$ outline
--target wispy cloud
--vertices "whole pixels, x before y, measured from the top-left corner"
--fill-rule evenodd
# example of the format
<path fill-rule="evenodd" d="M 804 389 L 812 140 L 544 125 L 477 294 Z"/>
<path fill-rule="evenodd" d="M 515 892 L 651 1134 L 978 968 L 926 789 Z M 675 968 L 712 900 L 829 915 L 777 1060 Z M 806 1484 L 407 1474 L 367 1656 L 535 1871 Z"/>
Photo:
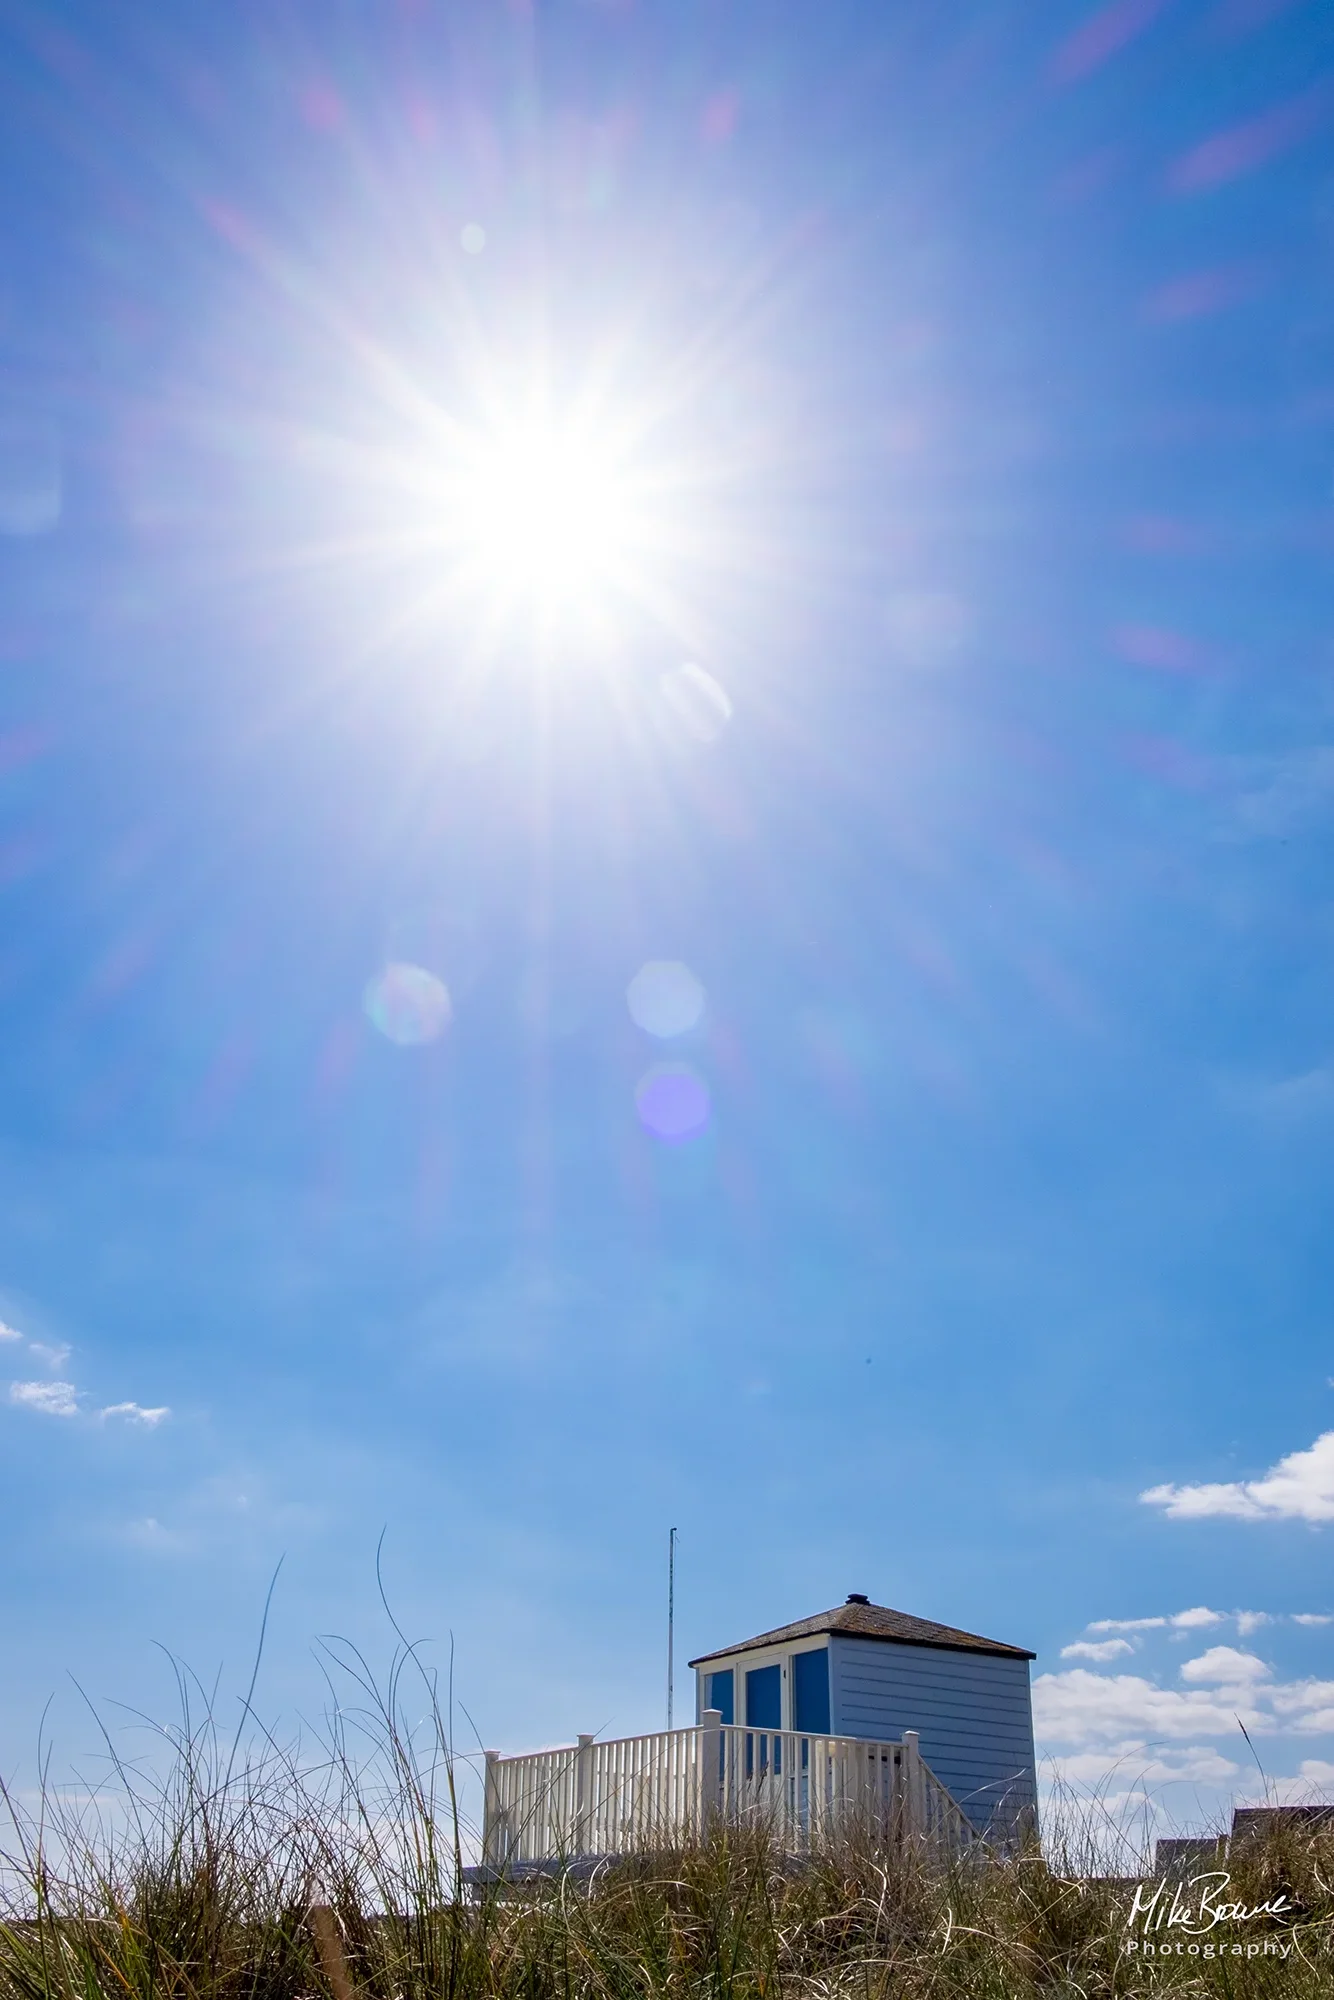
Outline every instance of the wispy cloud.
<path fill-rule="evenodd" d="M 1239 1637 L 1245 1638 L 1266 1627 L 1285 1622 L 1314 1627 L 1334 1623 L 1334 1613 L 1285 1613 L 1240 1608 L 1227 1614 L 1199 1606 L 1179 1613 L 1122 1619 L 1101 1619 L 1090 1622 L 1085 1629 L 1088 1633 L 1128 1633 L 1134 1635 L 1133 1646 L 1123 1641 L 1104 1642 L 1129 1652 L 1140 1643 L 1138 1635 L 1153 1631 L 1172 1631 L 1182 1634 L 1215 1627 L 1226 1622 L 1235 1622 Z M 1062 1657 L 1100 1657 L 1096 1653 L 1086 1649 L 1086 1642 L 1062 1648 Z M 1101 1657 L 1114 1658 L 1116 1653 L 1108 1652 Z"/>
<path fill-rule="evenodd" d="M 63 1367 L 70 1357 L 71 1349 L 67 1343 L 50 1344 L 34 1341 L 28 1343 L 28 1351 L 53 1372 Z"/>
<path fill-rule="evenodd" d="M 1325 1063 L 1263 1085 L 1250 1094 L 1252 1104 L 1264 1117 L 1287 1125 L 1327 1117 L 1334 1108 L 1334 1068 Z"/>
<path fill-rule="evenodd" d="M 207 1477 L 177 1495 L 170 1515 L 142 1515 L 108 1523 L 106 1533 L 117 1543 L 133 1547 L 146 1554 L 167 1556 L 198 1555 L 245 1547 L 263 1553 L 276 1537 L 286 1547 L 327 1529 L 330 1517 L 306 1497 L 292 1498 L 274 1488 L 263 1471 L 238 1466 L 225 1473 Z M 300 1473 L 293 1483 L 301 1484 Z"/>
<path fill-rule="evenodd" d="M 146 1516 L 131 1522 L 120 1533 L 120 1538 L 133 1546 L 153 1553 L 174 1554 L 187 1552 L 193 1545 L 189 1536 L 165 1526 L 156 1517 Z"/>
<path fill-rule="evenodd" d="M 1096 1663 L 1103 1663 L 1132 1653 L 1134 1649 L 1130 1642 L 1119 1637 L 1102 1641 L 1078 1641 L 1063 1647 L 1061 1651 L 1061 1658 L 1086 1659 Z"/>
<path fill-rule="evenodd" d="M 1312 1523 L 1334 1520 L 1334 1430 L 1321 1435 L 1310 1448 L 1287 1455 L 1257 1480 L 1221 1483 L 1163 1484 L 1145 1490 L 1139 1497 L 1144 1504 L 1161 1507 L 1173 1519 L 1221 1517 L 1248 1520 L 1301 1519 Z"/>
<path fill-rule="evenodd" d="M 9 1395 L 10 1402 L 43 1415 L 65 1418 L 73 1418 L 79 1415 L 78 1393 L 72 1383 L 57 1381 L 16 1381 L 10 1384 Z"/>
<path fill-rule="evenodd" d="M 1207 1628 L 1224 1622 L 1226 1614 L 1201 1606 L 1197 1606 L 1172 1614 L 1126 1619 L 1103 1619 L 1091 1622 L 1085 1629 L 1091 1632 L 1117 1633 L 1169 1629 L 1184 1631 Z"/>
<path fill-rule="evenodd" d="M 171 1415 L 169 1406 L 144 1407 L 133 1401 L 125 1401 L 102 1408 L 97 1414 L 100 1419 L 122 1418 L 129 1422 L 150 1427 L 154 1427 Z"/>
<path fill-rule="evenodd" d="M 23 1337 L 18 1331 L 4 1322 L 0 1322 L 0 1342 L 20 1341 Z"/>
<path fill-rule="evenodd" d="M 1226 831 L 1243 840 L 1281 839 L 1316 821 L 1324 820 L 1334 808 L 1334 745 L 1305 745 L 1276 755 L 1237 757 L 1223 766 L 1223 775 L 1229 779 L 1231 823 Z"/>

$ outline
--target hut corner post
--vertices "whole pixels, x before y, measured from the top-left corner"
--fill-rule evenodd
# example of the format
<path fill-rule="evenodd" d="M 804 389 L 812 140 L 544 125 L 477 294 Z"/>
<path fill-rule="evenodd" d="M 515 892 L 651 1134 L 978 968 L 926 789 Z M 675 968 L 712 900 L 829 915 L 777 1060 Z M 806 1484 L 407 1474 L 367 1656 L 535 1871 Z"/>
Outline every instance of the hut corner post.
<path fill-rule="evenodd" d="M 496 1767 L 499 1761 L 499 1752 L 489 1749 L 484 1751 L 485 1767 L 484 1784 L 482 1855 L 483 1868 L 488 1869 L 498 1868 L 502 1859 L 500 1852 L 499 1785 Z"/>
<path fill-rule="evenodd" d="M 716 1708 L 707 1708 L 702 1712 L 699 1736 L 700 1833 L 705 1838 L 721 1812 L 723 1785 L 723 1763 L 722 1712 Z"/>

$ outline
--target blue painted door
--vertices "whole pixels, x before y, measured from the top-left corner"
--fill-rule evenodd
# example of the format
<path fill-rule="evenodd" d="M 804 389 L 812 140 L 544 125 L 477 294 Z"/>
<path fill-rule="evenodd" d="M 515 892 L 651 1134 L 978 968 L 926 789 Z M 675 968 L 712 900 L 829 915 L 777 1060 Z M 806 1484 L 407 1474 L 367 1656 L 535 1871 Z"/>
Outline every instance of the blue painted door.
<path fill-rule="evenodd" d="M 779 1665 L 775 1664 L 747 1672 L 745 1676 L 746 1725 L 767 1730 L 779 1730 L 781 1726 L 781 1671 Z"/>
<path fill-rule="evenodd" d="M 781 1727 L 781 1668 L 776 1664 L 749 1671 L 745 1675 L 746 1725 L 758 1731 L 779 1731 Z M 772 1759 L 772 1770 L 776 1776 L 781 1768 L 781 1743 L 776 1741 L 771 1746 L 766 1736 L 746 1737 L 745 1760 L 747 1778 L 768 1775 Z"/>
<path fill-rule="evenodd" d="M 829 1655 L 827 1647 L 796 1654 L 793 1660 L 793 1726 L 796 1731 L 813 1734 L 830 1734 L 830 1704 Z"/>

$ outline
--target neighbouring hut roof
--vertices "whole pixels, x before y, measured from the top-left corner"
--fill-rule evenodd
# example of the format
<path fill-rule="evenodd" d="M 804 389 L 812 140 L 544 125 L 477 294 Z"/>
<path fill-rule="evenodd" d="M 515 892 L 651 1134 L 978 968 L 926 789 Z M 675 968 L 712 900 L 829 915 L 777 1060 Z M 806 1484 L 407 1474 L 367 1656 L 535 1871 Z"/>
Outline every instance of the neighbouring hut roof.
<path fill-rule="evenodd" d="M 842 1605 L 697 1657 L 689 1662 L 691 1668 L 746 1651 L 782 1645 L 792 1641 L 833 1634 L 924 1647 L 971 1652 L 1027 1660 L 1036 1659 L 1034 1652 L 871 1603 L 855 1594 Z"/>

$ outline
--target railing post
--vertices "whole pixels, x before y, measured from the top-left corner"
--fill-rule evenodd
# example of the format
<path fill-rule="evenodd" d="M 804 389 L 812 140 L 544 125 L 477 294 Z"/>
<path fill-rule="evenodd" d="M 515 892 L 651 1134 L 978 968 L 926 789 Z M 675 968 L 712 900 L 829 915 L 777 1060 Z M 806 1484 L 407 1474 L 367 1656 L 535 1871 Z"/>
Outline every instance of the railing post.
<path fill-rule="evenodd" d="M 592 1851 L 589 1838 L 593 1791 L 592 1780 L 592 1747 L 595 1737 L 591 1734 L 581 1734 L 577 1737 L 575 1800 L 574 1855 L 581 1857 Z"/>
<path fill-rule="evenodd" d="M 723 1758 L 722 1715 L 720 1709 L 708 1708 L 703 1711 L 699 1733 L 700 1757 L 700 1832 L 705 1837 L 720 1813 L 722 1799 L 722 1762 Z"/>
<path fill-rule="evenodd" d="M 904 1815 L 903 1822 L 905 1835 L 916 1838 L 926 1834 L 926 1822 L 924 1782 L 920 1753 L 919 1732 L 905 1729 L 902 1740 L 903 1750 L 902 1772 L 904 1797 Z"/>
<path fill-rule="evenodd" d="M 484 1868 L 498 1868 L 502 1857 L 498 1854 L 500 1827 L 499 1786 L 497 1767 L 500 1755 L 497 1751 L 489 1749 L 484 1752 L 485 1765 L 484 1782 L 482 1859 Z"/>

